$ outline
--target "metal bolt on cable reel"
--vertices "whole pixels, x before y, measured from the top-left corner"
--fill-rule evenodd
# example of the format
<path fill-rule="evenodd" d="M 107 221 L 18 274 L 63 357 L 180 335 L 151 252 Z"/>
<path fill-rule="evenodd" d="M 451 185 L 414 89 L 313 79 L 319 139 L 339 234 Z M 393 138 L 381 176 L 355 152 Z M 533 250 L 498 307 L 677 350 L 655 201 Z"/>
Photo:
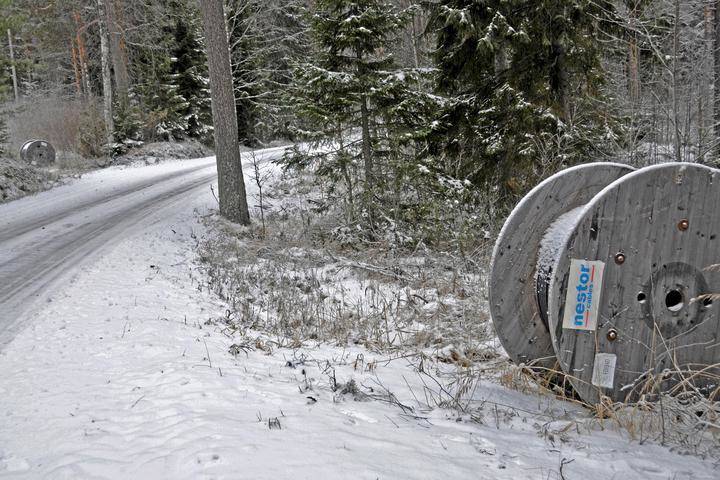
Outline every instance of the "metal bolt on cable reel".
<path fill-rule="evenodd" d="M 642 395 L 669 392 L 688 386 L 710 393 L 720 386 L 720 299 L 713 301 L 712 293 L 720 293 L 720 266 L 720 237 L 720 170 L 696 164 L 668 163 L 637 169 L 615 163 L 592 163 L 564 170 L 540 183 L 518 204 L 504 224 L 494 250 L 490 281 L 490 311 L 499 339 L 513 362 L 548 368 L 558 365 L 581 398 L 588 403 L 597 403 L 603 395 L 615 401 L 635 401 Z"/>

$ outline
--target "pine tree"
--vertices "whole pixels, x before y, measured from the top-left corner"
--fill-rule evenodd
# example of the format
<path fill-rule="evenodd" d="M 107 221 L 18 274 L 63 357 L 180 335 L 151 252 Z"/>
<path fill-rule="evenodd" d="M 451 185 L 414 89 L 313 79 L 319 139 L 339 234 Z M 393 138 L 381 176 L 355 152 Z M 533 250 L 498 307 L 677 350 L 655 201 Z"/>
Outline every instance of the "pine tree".
<path fill-rule="evenodd" d="M 602 80 L 599 45 L 595 39 L 600 34 L 597 19 L 612 9 L 611 2 L 539 0 L 527 2 L 494 0 L 482 2 L 471 0 L 439 0 L 432 10 L 431 26 L 437 35 L 436 63 L 439 69 L 438 88 L 449 99 L 429 137 L 432 152 L 448 161 L 452 160 L 457 173 L 479 185 L 499 184 L 506 193 L 520 193 L 535 181 L 534 175 L 541 167 L 554 168 L 592 158 L 592 153 L 605 144 L 604 140 L 611 130 L 598 93 Z M 540 165 L 549 160 L 553 165 Z"/>
<path fill-rule="evenodd" d="M 229 220 L 240 224 L 249 225 L 250 221 L 237 134 L 237 128 L 228 37 L 225 15 L 223 9 L 223 0 L 197 0 L 200 7 L 207 52 L 208 69 L 211 81 L 211 92 L 215 145 L 218 174 L 218 186 L 220 202 L 220 213 Z"/>

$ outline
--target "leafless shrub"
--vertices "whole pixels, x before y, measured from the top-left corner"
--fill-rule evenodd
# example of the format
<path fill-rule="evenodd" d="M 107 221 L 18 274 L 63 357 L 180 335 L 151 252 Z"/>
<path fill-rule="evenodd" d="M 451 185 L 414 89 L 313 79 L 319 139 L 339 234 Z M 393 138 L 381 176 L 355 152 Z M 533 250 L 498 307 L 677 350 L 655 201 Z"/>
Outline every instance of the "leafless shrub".
<path fill-rule="evenodd" d="M 596 406 L 596 424 L 604 429 L 609 425 L 615 425 L 628 434 L 630 438 L 641 443 L 654 442 L 671 448 L 679 452 L 714 458 L 720 453 L 720 403 L 693 392 L 684 392 L 680 394 L 661 394 L 650 402 L 644 400 L 633 403 L 613 403 L 606 401 Z"/>
<path fill-rule="evenodd" d="M 93 101 L 72 98 L 47 96 L 29 99 L 15 108 L 8 123 L 10 152 L 16 154 L 24 142 L 30 139 L 43 139 L 49 141 L 55 148 L 58 153 L 58 161 L 64 161 L 66 156 L 95 153 L 90 145 L 83 147 L 83 138 L 86 143 L 89 139 L 87 127 L 95 123 L 92 117 L 96 107 Z"/>
<path fill-rule="evenodd" d="M 488 316 L 484 301 L 485 290 L 484 271 L 471 257 L 421 250 L 403 252 L 380 245 L 366 251 L 351 251 L 327 234 L 334 226 L 332 213 L 315 211 L 312 199 L 314 186 L 306 177 L 276 181 L 263 198 L 266 226 L 240 229 L 213 218 L 207 223 L 213 232 L 200 245 L 199 254 L 210 282 L 202 288 L 210 288 L 228 302 L 236 332 L 259 331 L 298 343 L 317 340 L 340 344 L 355 343 L 376 350 L 419 350 L 454 345 L 458 351 L 471 351 L 469 347 L 488 337 Z"/>

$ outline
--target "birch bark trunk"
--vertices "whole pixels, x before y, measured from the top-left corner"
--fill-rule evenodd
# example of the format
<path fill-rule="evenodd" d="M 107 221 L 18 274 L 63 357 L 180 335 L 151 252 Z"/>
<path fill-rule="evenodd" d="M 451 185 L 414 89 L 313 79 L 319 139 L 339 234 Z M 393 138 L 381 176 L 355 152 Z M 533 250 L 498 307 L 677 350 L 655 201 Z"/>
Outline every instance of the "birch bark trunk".
<path fill-rule="evenodd" d="M 110 149 L 114 141 L 114 134 L 112 82 L 110 64 L 110 53 L 106 12 L 104 0 L 96 0 L 98 15 L 98 20 L 100 33 L 101 47 L 101 58 L 103 89 L 103 114 L 106 130 L 106 137 L 107 145 Z"/>

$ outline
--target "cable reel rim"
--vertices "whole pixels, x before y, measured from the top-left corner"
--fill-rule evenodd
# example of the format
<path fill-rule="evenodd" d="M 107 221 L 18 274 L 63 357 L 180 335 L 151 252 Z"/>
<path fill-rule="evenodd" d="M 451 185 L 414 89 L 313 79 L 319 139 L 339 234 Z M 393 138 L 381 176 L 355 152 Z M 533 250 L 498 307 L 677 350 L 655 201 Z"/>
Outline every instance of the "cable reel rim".
<path fill-rule="evenodd" d="M 540 324 L 535 288 L 535 279 L 537 275 L 537 256 L 543 236 L 552 223 L 560 216 L 586 203 L 598 192 L 617 179 L 632 172 L 634 168 L 624 164 L 609 162 L 595 162 L 578 165 L 558 172 L 544 180 L 531 190 L 515 207 L 506 220 L 498 236 L 493 250 L 488 288 L 491 316 L 498 337 L 509 357 L 516 363 L 532 364 L 548 368 L 554 366 L 556 361 L 549 329 Z M 526 235 L 516 243 L 515 238 L 523 229 Z M 567 194 L 564 198 L 553 197 L 555 193 L 563 194 Z M 515 333 L 522 335 L 523 339 L 511 338 Z M 512 287 L 516 287 L 513 294 L 506 294 Z M 518 314 L 513 311 L 524 310 Z M 531 291 L 526 291 L 531 284 Z"/>
<path fill-rule="evenodd" d="M 631 350 L 631 340 L 640 345 L 639 335 L 648 335 L 648 329 L 660 329 L 657 318 L 677 316 L 679 312 L 702 319 L 695 325 L 673 326 L 686 329 L 670 340 L 693 338 L 703 332 L 720 331 L 720 321 L 716 312 L 714 320 L 707 324 L 702 308 L 712 308 L 712 304 L 695 306 L 693 311 L 687 310 L 689 297 L 707 288 L 720 290 L 720 280 L 710 286 L 703 286 L 704 276 L 687 288 L 688 292 L 678 290 L 682 304 L 675 310 L 678 303 L 665 298 L 669 293 L 664 290 L 657 292 L 646 286 L 638 287 L 630 282 L 620 284 L 615 288 L 616 279 L 631 275 L 638 284 L 646 276 L 653 282 L 654 275 L 663 278 L 656 270 L 670 267 L 671 285 L 675 277 L 689 281 L 704 266 L 693 264 L 706 262 L 715 253 L 720 254 L 720 240 L 698 253 L 698 243 L 712 241 L 712 235 L 701 238 L 687 230 L 700 218 L 713 217 L 712 204 L 720 201 L 716 183 L 714 196 L 710 188 L 720 177 L 720 170 L 697 164 L 673 162 L 645 167 L 618 179 L 599 192 L 581 211 L 565 245 L 561 249 L 553 267 L 548 304 L 551 339 L 559 365 L 580 397 L 589 404 L 597 403 L 604 395 L 615 401 L 633 400 L 638 394 L 628 376 L 633 369 L 655 371 L 659 369 L 658 361 L 645 360 L 643 365 L 633 363 L 633 358 L 644 358 Z M 571 258 L 605 262 L 605 271 L 599 305 L 597 329 L 591 333 L 563 327 L 565 301 L 568 287 Z M 593 373 L 599 360 L 597 354 L 615 354 L 612 388 L 593 385 Z M 653 210 L 649 221 L 633 210 L 632 202 L 639 202 L 646 198 L 655 204 L 661 201 L 672 216 L 665 221 L 660 214 L 663 209 Z M 662 261 L 658 256 L 672 247 L 657 241 L 669 238 L 672 245 L 679 245 L 682 253 L 668 254 Z M 647 301 L 656 303 L 651 326 L 644 330 L 648 308 Z M 698 206 L 692 199 L 695 189 L 704 187 L 711 191 L 700 192 L 702 203 Z M 648 246 L 640 254 L 639 233 L 646 232 Z M 682 347 L 681 343 L 659 356 L 669 356 Z M 686 348 L 683 358 L 694 359 L 692 349 Z M 610 218 L 619 225 L 614 232 L 607 224 Z M 720 221 L 715 220 L 708 228 L 720 228 Z M 658 199 L 660 192 L 678 192 Z M 617 233 L 624 221 L 631 227 Z M 661 302 L 666 302 L 668 313 L 661 311 Z M 597 243 L 584 241 L 596 235 Z M 688 267 L 672 267 L 675 261 Z M 614 308 L 618 308 L 618 313 L 607 315 Z M 640 258 L 652 259 L 646 265 Z M 595 360 L 589 362 L 590 350 Z M 688 244 L 696 241 L 695 250 Z M 720 363 L 720 352 L 714 358 Z"/>

